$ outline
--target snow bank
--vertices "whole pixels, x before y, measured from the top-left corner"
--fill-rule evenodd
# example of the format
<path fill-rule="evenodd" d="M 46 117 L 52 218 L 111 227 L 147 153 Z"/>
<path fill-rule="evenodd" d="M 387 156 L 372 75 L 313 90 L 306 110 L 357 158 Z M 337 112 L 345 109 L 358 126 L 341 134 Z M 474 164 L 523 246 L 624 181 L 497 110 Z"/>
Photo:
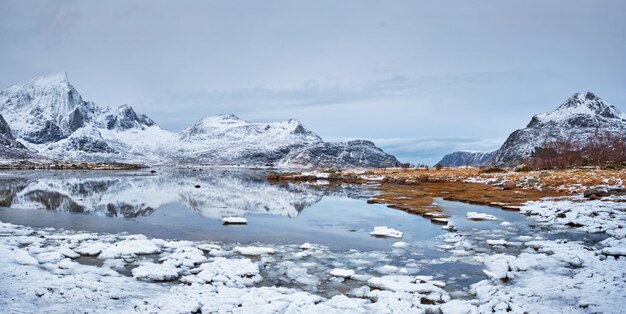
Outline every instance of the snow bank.
<path fill-rule="evenodd" d="M 146 263 L 134 269 L 133 268 L 132 273 L 133 277 L 144 280 L 153 281 L 167 281 L 176 279 L 179 275 L 178 269 L 174 266 L 170 264 L 164 264 Z"/>

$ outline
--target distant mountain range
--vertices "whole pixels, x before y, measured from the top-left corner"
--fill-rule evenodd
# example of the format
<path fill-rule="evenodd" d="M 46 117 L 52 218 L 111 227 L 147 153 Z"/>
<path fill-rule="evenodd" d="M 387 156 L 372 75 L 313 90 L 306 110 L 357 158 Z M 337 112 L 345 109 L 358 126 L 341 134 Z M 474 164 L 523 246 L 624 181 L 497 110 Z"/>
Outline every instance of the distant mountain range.
<path fill-rule="evenodd" d="M 462 151 L 458 151 L 445 155 L 438 163 L 439 165 L 447 167 L 479 166 L 485 165 L 492 160 L 495 155 L 497 151 L 482 152 Z"/>
<path fill-rule="evenodd" d="M 472 166 L 499 165 L 510 166 L 519 164 L 529 157 L 546 142 L 560 140 L 566 140 L 582 144 L 600 134 L 609 134 L 621 137 L 626 137 L 626 113 L 622 112 L 613 105 L 603 100 L 589 91 L 585 94 L 577 93 L 570 97 L 554 111 L 538 114 L 532 117 L 531 121 L 525 128 L 514 131 L 497 152 L 477 153 L 457 152 L 447 155 L 439 163 L 443 165 L 458 166 Z M 489 155 L 493 155 L 488 160 L 484 157 Z"/>
<path fill-rule="evenodd" d="M 254 166 L 360 168 L 392 167 L 401 164 L 394 156 L 387 154 L 369 141 L 352 141 L 344 143 L 327 143 L 296 120 L 271 123 L 251 123 L 232 115 L 224 115 L 205 117 L 178 134 L 161 128 L 152 120 L 145 115 L 136 113 L 131 106 L 125 105 L 115 108 L 98 106 L 92 102 L 86 101 L 70 83 L 65 72 L 36 78 L 23 83 L 14 85 L 0 92 L 0 112 L 6 120 L 5 142 L 0 142 L 0 159 L 22 159 L 37 155 L 52 159 L 70 161 L 156 163 L 177 163 Z"/>

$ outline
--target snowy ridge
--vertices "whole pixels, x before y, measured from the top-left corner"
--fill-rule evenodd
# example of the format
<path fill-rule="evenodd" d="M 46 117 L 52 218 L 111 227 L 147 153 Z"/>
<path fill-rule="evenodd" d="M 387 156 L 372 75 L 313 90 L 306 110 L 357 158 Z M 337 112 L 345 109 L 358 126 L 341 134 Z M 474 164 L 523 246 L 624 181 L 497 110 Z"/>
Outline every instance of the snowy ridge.
<path fill-rule="evenodd" d="M 619 136 L 626 136 L 626 114 L 622 112 L 613 105 L 603 100 L 590 92 L 584 94 L 577 93 L 568 99 L 554 111 L 535 115 L 526 128 L 517 130 L 511 134 L 495 155 L 492 163 L 498 165 L 516 165 L 532 155 L 536 148 L 541 147 L 546 141 L 567 140 L 582 143 L 599 134 L 607 133 Z"/>
<path fill-rule="evenodd" d="M 29 149 L 49 158 L 73 161 L 96 161 L 149 163 L 153 164 L 168 163 L 210 164 L 255 166 L 280 165 L 286 167 L 306 165 L 318 167 L 390 167 L 399 164 L 396 158 L 371 145 L 365 145 L 358 141 L 343 143 L 324 143 L 320 137 L 308 130 L 297 120 L 269 123 L 254 123 L 243 120 L 233 115 L 222 115 L 205 117 L 178 134 L 162 129 L 146 115 L 136 113 L 130 105 L 123 105 L 116 108 L 104 107 L 85 101 L 70 83 L 65 72 L 36 78 L 14 85 L 0 92 L 0 114 L 4 115 L 12 129 L 13 135 L 24 142 Z M 306 156 L 323 156 L 315 161 L 303 160 Z M 346 157 L 347 150 L 354 157 Z"/>
<path fill-rule="evenodd" d="M 486 165 L 495 155 L 497 151 L 480 152 L 468 151 L 458 151 L 445 155 L 437 164 L 442 166 L 453 167 L 471 166 L 478 167 Z"/>
<path fill-rule="evenodd" d="M 28 159 L 39 158 L 35 154 L 31 152 L 21 143 L 14 138 L 12 131 L 8 124 L 0 114 L 0 159 L 8 160 L 15 159 Z"/>

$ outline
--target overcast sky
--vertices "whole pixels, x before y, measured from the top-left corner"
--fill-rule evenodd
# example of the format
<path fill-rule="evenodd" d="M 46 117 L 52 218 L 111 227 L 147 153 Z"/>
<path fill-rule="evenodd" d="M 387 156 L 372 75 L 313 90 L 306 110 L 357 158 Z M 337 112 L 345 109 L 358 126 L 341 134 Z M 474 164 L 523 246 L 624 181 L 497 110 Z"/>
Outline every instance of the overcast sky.
<path fill-rule="evenodd" d="M 295 118 L 327 140 L 370 139 L 403 161 L 435 163 L 446 153 L 456 150 L 487 150 L 497 148 L 513 130 L 524 127 L 535 113 L 552 110 L 573 93 L 591 91 L 622 109 L 626 109 L 626 1 L 438 1 L 293 1 L 40 1 L 0 1 L 0 89 L 38 75 L 64 71 L 84 98 L 109 107 L 128 103 L 167 129 L 178 131 L 207 114 L 234 113 L 247 120 L 270 121 Z"/>

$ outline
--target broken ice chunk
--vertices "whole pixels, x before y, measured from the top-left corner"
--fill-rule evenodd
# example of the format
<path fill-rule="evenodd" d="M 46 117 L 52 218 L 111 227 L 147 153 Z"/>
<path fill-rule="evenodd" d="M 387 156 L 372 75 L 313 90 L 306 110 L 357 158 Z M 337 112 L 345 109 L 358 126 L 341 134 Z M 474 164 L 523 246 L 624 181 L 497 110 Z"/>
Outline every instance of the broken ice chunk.
<path fill-rule="evenodd" d="M 404 248 L 408 247 L 408 243 L 400 241 L 396 242 L 392 245 L 392 247 L 397 248 Z"/>
<path fill-rule="evenodd" d="M 370 235 L 375 236 L 381 237 L 385 237 L 402 238 L 403 234 L 403 233 L 399 231 L 392 228 L 389 228 L 385 226 L 376 226 L 375 228 L 374 226 L 374 231 L 370 232 Z"/>
<path fill-rule="evenodd" d="M 345 269 L 335 268 L 329 273 L 333 276 L 338 277 L 349 278 L 355 275 L 355 274 L 354 270 L 349 269 Z"/>
<path fill-rule="evenodd" d="M 466 217 L 471 220 L 496 220 L 498 219 L 494 216 L 489 214 L 473 212 L 467 212 Z"/>
<path fill-rule="evenodd" d="M 253 256 L 257 256 L 267 254 L 272 254 L 276 251 L 272 248 L 266 247 L 236 247 L 232 250 L 242 255 Z"/>
<path fill-rule="evenodd" d="M 239 225 L 243 224 L 247 224 L 247 219 L 242 217 L 224 217 L 222 220 L 224 225 L 233 224 L 239 224 Z"/>

